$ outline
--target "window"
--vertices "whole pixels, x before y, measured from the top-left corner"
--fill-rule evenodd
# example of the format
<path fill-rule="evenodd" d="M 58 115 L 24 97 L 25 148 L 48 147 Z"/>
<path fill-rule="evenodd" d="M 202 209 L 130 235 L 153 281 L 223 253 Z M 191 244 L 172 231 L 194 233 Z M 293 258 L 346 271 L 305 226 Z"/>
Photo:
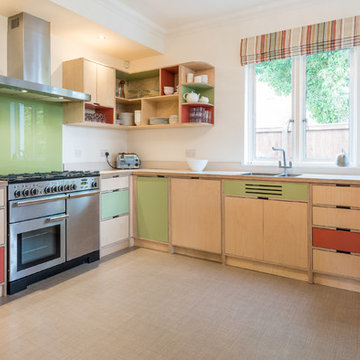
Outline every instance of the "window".
<path fill-rule="evenodd" d="M 353 108 L 351 99 L 355 99 L 357 81 L 353 81 L 357 66 L 355 60 L 357 49 L 341 50 L 255 64 L 247 65 L 247 125 L 248 163 L 273 162 L 280 158 L 281 154 L 272 150 L 273 146 L 285 148 L 289 159 L 294 161 L 298 164 L 334 164 L 336 156 L 343 150 L 348 154 L 352 162 L 356 161 L 355 151 L 351 145 L 355 143 L 356 133 L 354 126 L 355 113 Z"/>

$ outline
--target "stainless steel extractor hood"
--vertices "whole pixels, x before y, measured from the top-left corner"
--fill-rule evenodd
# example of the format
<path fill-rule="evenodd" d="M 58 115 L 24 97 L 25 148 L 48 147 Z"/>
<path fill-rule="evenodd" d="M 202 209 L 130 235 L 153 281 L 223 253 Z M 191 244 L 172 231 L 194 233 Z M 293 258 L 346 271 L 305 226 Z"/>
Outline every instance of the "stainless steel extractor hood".
<path fill-rule="evenodd" d="M 51 71 L 50 68 L 50 23 L 34 16 L 23 12 L 8 18 L 7 53 L 8 76 L 0 76 L 0 94 L 16 95 L 27 98 L 45 101 L 59 102 L 90 101 L 91 97 L 89 94 L 53 87 L 50 84 Z"/>

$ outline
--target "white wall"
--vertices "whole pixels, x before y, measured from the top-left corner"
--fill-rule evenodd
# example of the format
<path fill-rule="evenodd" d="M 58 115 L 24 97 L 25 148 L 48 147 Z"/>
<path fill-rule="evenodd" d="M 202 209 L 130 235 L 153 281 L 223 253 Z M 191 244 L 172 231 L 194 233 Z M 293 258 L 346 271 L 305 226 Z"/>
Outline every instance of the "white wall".
<path fill-rule="evenodd" d="M 111 153 L 126 151 L 127 147 L 127 137 L 126 132 L 120 131 L 83 128 L 68 126 L 63 126 L 63 163 L 93 163 L 100 162 L 105 163 L 105 158 L 100 156 L 100 150 L 107 150 Z M 62 76 L 61 65 L 63 61 L 79 57 L 83 57 L 95 60 L 115 67 L 119 69 L 123 69 L 124 61 L 92 50 L 77 43 L 51 35 L 51 85 L 58 87 L 62 87 Z M 7 41 L 7 18 L 0 15 L 0 75 L 7 75 L 7 63 L 6 59 Z"/>
<path fill-rule="evenodd" d="M 131 63 L 131 71 L 137 71 L 194 60 L 209 62 L 215 66 L 215 80 L 216 84 L 215 97 L 216 112 L 215 117 L 215 126 L 211 129 L 191 129 L 153 130 L 129 132 L 128 137 L 128 150 L 137 152 L 144 161 L 185 161 L 185 149 L 197 149 L 197 156 L 211 161 L 236 162 L 243 162 L 244 154 L 243 138 L 244 134 L 244 69 L 240 65 L 239 55 L 241 38 L 336 19 L 349 16 L 360 15 L 360 2 L 356 0 L 324 0 L 313 1 L 305 0 L 295 6 L 293 1 L 289 1 L 290 5 L 284 5 L 280 8 L 266 11 L 261 17 L 256 13 L 247 12 L 243 18 L 231 19 L 220 19 L 218 24 L 209 25 L 204 29 L 193 29 L 169 36 L 165 55 L 138 60 Z"/>

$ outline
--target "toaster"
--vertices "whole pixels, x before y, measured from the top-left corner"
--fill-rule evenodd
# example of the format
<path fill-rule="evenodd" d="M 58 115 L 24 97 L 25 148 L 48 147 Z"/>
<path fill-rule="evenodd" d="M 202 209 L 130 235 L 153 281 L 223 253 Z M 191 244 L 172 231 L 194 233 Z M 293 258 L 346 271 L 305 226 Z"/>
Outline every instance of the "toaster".
<path fill-rule="evenodd" d="M 117 155 L 116 162 L 116 168 L 119 169 L 136 169 L 140 167 L 141 162 L 137 154 L 133 153 L 120 153 Z"/>

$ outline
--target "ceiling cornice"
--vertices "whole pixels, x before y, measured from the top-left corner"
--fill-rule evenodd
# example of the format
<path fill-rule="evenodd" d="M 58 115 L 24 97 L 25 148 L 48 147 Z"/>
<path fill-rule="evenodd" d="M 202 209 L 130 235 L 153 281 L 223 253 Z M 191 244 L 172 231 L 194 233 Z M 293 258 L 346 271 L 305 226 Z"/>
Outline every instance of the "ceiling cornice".
<path fill-rule="evenodd" d="M 267 15 L 272 13 L 276 11 L 294 7 L 299 5 L 304 6 L 309 4 L 313 4 L 317 3 L 322 0 L 280 0 L 264 5 L 260 5 L 249 8 L 245 10 L 234 12 L 220 16 L 211 17 L 203 20 L 197 20 L 196 22 L 186 23 L 180 26 L 168 29 L 168 34 L 185 33 L 192 31 L 198 31 L 207 29 L 210 26 L 216 26 L 230 23 L 235 21 L 248 20 L 261 16 Z"/>

